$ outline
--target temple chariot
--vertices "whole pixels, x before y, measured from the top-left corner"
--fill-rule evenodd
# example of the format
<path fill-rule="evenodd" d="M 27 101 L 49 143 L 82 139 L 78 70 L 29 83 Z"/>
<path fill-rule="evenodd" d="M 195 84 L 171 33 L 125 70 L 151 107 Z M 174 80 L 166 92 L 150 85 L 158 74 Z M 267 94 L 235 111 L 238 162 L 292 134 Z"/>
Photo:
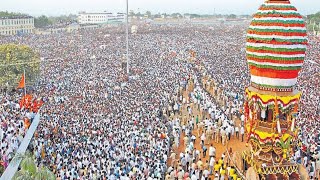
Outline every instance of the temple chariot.
<path fill-rule="evenodd" d="M 245 108 L 245 129 L 247 133 L 247 144 L 250 148 L 242 153 L 241 157 L 243 170 L 246 174 L 246 179 L 263 179 L 267 180 L 278 179 L 304 179 L 305 169 L 292 161 L 292 156 L 296 146 L 297 138 L 299 127 L 296 126 L 297 122 L 297 116 L 301 94 L 295 87 L 297 82 L 298 74 L 302 67 L 304 61 L 307 44 L 307 35 L 305 23 L 303 18 L 291 4 L 289 0 L 266 0 L 254 15 L 247 32 L 246 52 L 249 69 L 251 76 L 251 85 L 244 90 L 246 95 Z"/>

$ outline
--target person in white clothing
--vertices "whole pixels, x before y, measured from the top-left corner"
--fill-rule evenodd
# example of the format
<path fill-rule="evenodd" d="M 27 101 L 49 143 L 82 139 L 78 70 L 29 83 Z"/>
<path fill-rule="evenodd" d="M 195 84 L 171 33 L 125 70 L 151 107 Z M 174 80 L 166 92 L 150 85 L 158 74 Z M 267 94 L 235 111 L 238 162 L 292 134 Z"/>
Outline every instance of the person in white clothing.
<path fill-rule="evenodd" d="M 211 146 L 209 148 L 209 155 L 210 159 L 211 157 L 215 157 L 216 151 L 212 143 Z"/>
<path fill-rule="evenodd" d="M 240 130 L 241 138 L 242 143 L 244 140 L 244 127 L 242 125 Z"/>

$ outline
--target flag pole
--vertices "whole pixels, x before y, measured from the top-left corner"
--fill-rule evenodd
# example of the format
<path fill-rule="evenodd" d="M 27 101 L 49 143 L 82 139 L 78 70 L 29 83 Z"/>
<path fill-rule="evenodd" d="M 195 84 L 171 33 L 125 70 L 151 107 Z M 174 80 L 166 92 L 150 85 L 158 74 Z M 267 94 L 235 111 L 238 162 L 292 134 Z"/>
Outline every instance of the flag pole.
<path fill-rule="evenodd" d="M 126 0 L 126 51 L 127 67 L 126 69 L 128 77 L 129 75 L 129 39 L 128 35 L 129 37 L 129 33 L 128 30 L 129 32 L 129 27 L 128 23 L 129 25 L 128 18 L 129 14 L 128 13 L 128 0 Z"/>
<path fill-rule="evenodd" d="M 24 95 L 26 95 L 26 85 L 25 78 L 26 80 L 25 72 L 25 68 L 24 70 Z"/>

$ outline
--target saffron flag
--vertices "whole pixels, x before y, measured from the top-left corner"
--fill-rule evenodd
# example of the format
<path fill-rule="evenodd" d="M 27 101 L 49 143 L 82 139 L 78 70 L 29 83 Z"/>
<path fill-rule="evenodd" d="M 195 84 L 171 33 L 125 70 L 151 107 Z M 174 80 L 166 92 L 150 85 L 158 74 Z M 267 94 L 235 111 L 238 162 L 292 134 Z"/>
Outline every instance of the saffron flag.
<path fill-rule="evenodd" d="M 31 107 L 32 99 L 33 98 L 32 95 L 28 94 L 27 94 L 23 97 L 22 98 L 19 103 L 21 109 L 24 107 L 28 109 Z"/>
<path fill-rule="evenodd" d="M 21 79 L 17 88 L 19 89 L 20 88 L 24 88 L 25 86 L 25 77 L 23 73 Z"/>
<path fill-rule="evenodd" d="M 34 112 L 38 112 L 38 105 L 37 100 L 34 100 L 32 106 L 32 111 Z"/>
<path fill-rule="evenodd" d="M 42 99 L 38 100 L 35 99 L 33 102 L 32 107 L 32 111 L 36 113 L 37 113 L 39 109 L 40 109 L 44 102 L 43 103 Z"/>

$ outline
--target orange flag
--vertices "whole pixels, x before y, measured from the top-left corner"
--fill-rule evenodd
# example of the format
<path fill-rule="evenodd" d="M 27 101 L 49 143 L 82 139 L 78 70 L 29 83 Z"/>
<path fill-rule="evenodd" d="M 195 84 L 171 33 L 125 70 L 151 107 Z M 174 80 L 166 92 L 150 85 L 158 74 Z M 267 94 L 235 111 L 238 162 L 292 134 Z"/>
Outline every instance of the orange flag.
<path fill-rule="evenodd" d="M 19 103 L 21 109 L 22 108 L 24 107 L 29 109 L 31 107 L 32 99 L 33 98 L 32 95 L 28 94 L 26 94 L 26 95 L 22 97 Z"/>
<path fill-rule="evenodd" d="M 17 88 L 19 89 L 20 88 L 24 88 L 25 86 L 25 78 L 23 73 L 21 79 Z"/>

